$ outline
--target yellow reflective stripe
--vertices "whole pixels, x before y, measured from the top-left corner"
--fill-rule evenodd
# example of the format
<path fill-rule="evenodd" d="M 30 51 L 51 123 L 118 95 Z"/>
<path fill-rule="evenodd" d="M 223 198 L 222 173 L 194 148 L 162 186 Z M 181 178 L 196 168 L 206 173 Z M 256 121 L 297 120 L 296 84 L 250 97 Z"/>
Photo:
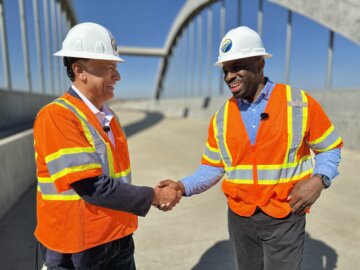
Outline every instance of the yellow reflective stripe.
<path fill-rule="evenodd" d="M 306 161 L 313 158 L 312 157 L 313 156 L 309 155 L 303 157 L 297 162 L 283 164 L 279 164 L 263 165 L 257 165 L 257 168 L 261 170 L 275 170 L 279 169 L 295 167 L 305 161 Z"/>
<path fill-rule="evenodd" d="M 218 132 L 217 121 L 216 121 L 218 114 L 218 110 L 215 114 L 214 118 L 213 119 L 213 125 L 214 135 L 216 142 L 218 146 L 219 147 L 220 147 L 219 145 L 218 136 Z M 220 152 L 220 156 L 222 156 L 221 151 L 218 152 Z"/>
<path fill-rule="evenodd" d="M 227 182 L 238 184 L 253 184 L 254 182 L 254 180 L 250 179 L 225 179 L 226 183 Z"/>
<path fill-rule="evenodd" d="M 37 185 L 37 191 L 41 192 L 41 190 L 39 185 Z"/>
<path fill-rule="evenodd" d="M 45 157 L 45 161 L 48 163 L 64 155 L 68 154 L 85 153 L 83 152 L 90 153 L 94 153 L 96 152 L 94 148 L 92 147 L 75 147 L 71 148 L 65 148 L 61 149 L 58 151 Z"/>
<path fill-rule="evenodd" d="M 219 152 L 221 151 L 217 148 L 211 147 L 207 141 L 206 146 L 209 150 L 210 150 L 214 152 Z"/>
<path fill-rule="evenodd" d="M 248 170 L 252 170 L 253 166 L 254 165 L 238 165 L 233 167 L 228 167 L 227 166 L 226 171 L 241 170 L 241 169 Z"/>
<path fill-rule="evenodd" d="M 326 148 L 324 149 L 318 150 L 318 149 L 315 151 L 320 152 L 324 152 L 329 150 L 335 148 L 335 146 L 339 144 L 342 140 L 341 136 L 340 138 L 339 136 L 338 139 L 333 143 Z"/>
<path fill-rule="evenodd" d="M 292 138 L 293 134 L 292 129 L 292 110 L 291 106 L 288 105 L 291 100 L 292 100 L 291 93 L 291 87 L 288 85 L 286 85 L 286 89 L 287 105 L 287 118 L 288 122 L 287 125 L 288 137 L 288 141 L 287 150 L 285 156 L 284 163 L 286 163 L 288 162 L 289 154 L 290 149 L 292 145 Z"/>
<path fill-rule="evenodd" d="M 60 195 L 62 194 L 56 195 L 49 195 L 41 194 L 43 200 L 51 200 L 68 201 L 77 200 L 81 200 L 81 198 L 80 196 L 76 194 L 72 195 Z"/>
<path fill-rule="evenodd" d="M 317 144 L 325 140 L 327 136 L 331 133 L 332 133 L 335 128 L 332 124 L 331 126 L 322 136 L 315 140 L 311 142 L 309 142 L 310 145 Z"/>
<path fill-rule="evenodd" d="M 125 170 L 115 174 L 115 176 L 114 174 L 115 178 L 122 177 L 129 175 L 131 171 L 131 170 L 130 166 L 129 168 Z"/>
<path fill-rule="evenodd" d="M 311 168 L 291 178 L 283 178 L 276 180 L 264 180 L 258 181 L 258 184 L 261 185 L 272 185 L 282 183 L 287 183 L 289 182 L 298 180 L 302 178 L 306 175 L 310 175 L 313 171 L 313 168 Z M 229 182 L 237 184 L 252 184 L 255 182 L 251 179 L 225 179 L 226 182 Z"/>
<path fill-rule="evenodd" d="M 277 180 L 262 180 L 257 183 L 260 185 L 270 185 L 282 183 L 286 183 L 298 180 L 302 178 L 306 175 L 310 175 L 313 171 L 313 168 L 311 168 L 307 170 L 298 175 L 294 176 L 291 178 L 281 178 Z"/>
<path fill-rule="evenodd" d="M 212 163 L 216 163 L 214 164 L 219 163 L 221 162 L 221 158 L 220 160 L 216 160 L 212 159 L 206 155 L 204 153 L 202 157 L 203 158 L 208 161 Z"/>
<path fill-rule="evenodd" d="M 38 182 L 41 183 L 49 183 L 53 182 L 52 178 L 50 177 L 37 177 Z"/>
<path fill-rule="evenodd" d="M 100 168 L 101 170 L 101 164 L 87 164 L 85 165 L 76 166 L 68 168 L 67 168 L 53 175 L 52 176 L 53 181 L 54 181 L 66 175 L 71 173 L 84 171 L 86 170 Z"/>
<path fill-rule="evenodd" d="M 303 108 L 302 106 L 302 116 L 303 114 L 302 121 L 302 136 L 299 144 L 298 147 L 295 152 L 295 159 L 297 156 L 297 154 L 300 148 L 300 147 L 303 143 L 304 138 L 307 124 L 308 118 L 308 106 L 304 106 Z M 308 99 L 306 95 L 304 90 L 301 90 L 302 100 L 302 102 L 308 104 Z"/>
<path fill-rule="evenodd" d="M 106 146 L 106 152 L 108 159 L 109 175 L 111 176 L 115 175 L 114 170 L 114 164 L 111 148 L 112 147 L 101 138 L 103 141 L 103 142 Z"/>
<path fill-rule="evenodd" d="M 84 118 L 86 121 L 87 119 L 86 115 L 75 106 L 67 100 L 63 98 L 59 98 L 59 100 L 61 100 L 66 103 L 70 106 L 74 108 L 80 116 Z"/>
<path fill-rule="evenodd" d="M 76 116 L 82 126 L 86 137 L 89 142 L 93 147 L 94 145 L 94 144 L 92 136 L 89 129 L 86 124 L 82 119 L 77 116 Z M 81 115 L 87 120 L 87 119 L 84 114 L 80 111 L 79 113 L 79 111 L 75 106 L 68 102 L 64 99 L 58 98 L 68 104 L 73 108 Z M 70 110 L 66 106 L 60 103 L 55 101 L 54 104 L 55 104 L 66 109 L 66 110 Z"/>
<path fill-rule="evenodd" d="M 228 101 L 225 106 L 224 114 L 223 129 L 223 140 L 226 151 L 229 158 L 230 164 L 232 164 L 232 158 L 229 150 L 228 147 L 226 139 L 227 130 L 228 114 L 229 104 L 230 102 Z"/>

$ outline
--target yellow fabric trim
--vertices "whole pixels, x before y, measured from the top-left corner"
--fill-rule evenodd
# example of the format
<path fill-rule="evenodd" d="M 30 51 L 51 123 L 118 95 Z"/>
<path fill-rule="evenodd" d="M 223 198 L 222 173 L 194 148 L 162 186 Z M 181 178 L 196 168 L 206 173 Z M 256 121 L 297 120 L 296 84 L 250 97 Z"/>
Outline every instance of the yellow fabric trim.
<path fill-rule="evenodd" d="M 221 159 L 217 160 L 212 159 L 207 156 L 208 155 L 203 154 L 203 156 L 202 157 L 206 160 L 212 163 L 215 163 L 216 164 L 221 162 Z"/>
<path fill-rule="evenodd" d="M 331 145 L 324 149 L 318 150 L 318 149 L 315 151 L 320 152 L 324 152 L 329 150 L 332 149 L 342 141 L 342 138 L 341 137 L 337 137 L 339 138 L 333 143 Z"/>
<path fill-rule="evenodd" d="M 53 181 L 51 177 L 37 177 L 38 182 L 41 183 L 52 183 Z"/>
<path fill-rule="evenodd" d="M 302 116 L 303 114 L 302 121 L 302 135 L 301 140 L 295 152 L 295 161 L 297 156 L 297 155 L 301 145 L 303 144 L 304 137 L 305 135 L 306 127 L 308 119 L 308 106 L 304 106 L 306 107 L 302 107 Z M 303 103 L 304 103 L 308 104 L 308 100 L 304 90 L 301 90 L 302 99 Z"/>
<path fill-rule="evenodd" d="M 58 98 L 61 100 L 66 103 L 72 107 L 77 111 L 79 115 L 83 117 L 83 118 L 87 120 L 87 118 L 85 114 L 77 108 L 77 107 L 67 100 L 63 98 Z"/>
<path fill-rule="evenodd" d="M 254 182 L 254 180 L 250 179 L 234 179 L 228 180 L 230 179 L 225 179 L 224 181 L 237 184 L 253 184 Z"/>
<path fill-rule="evenodd" d="M 218 130 L 216 120 L 217 116 L 219 111 L 218 110 L 215 114 L 214 118 L 213 119 L 213 123 L 214 137 L 217 144 L 219 148 L 219 150 L 221 149 L 220 148 L 218 138 Z M 219 151 L 219 152 L 222 159 L 222 155 L 221 151 Z"/>
<path fill-rule="evenodd" d="M 93 146 L 94 146 L 94 144 L 92 136 L 89 129 L 85 123 L 79 118 L 75 115 L 76 117 L 80 122 L 82 126 L 86 137 L 89 143 Z M 82 116 L 87 120 L 86 116 L 80 111 L 72 104 L 64 99 L 60 98 L 63 101 L 72 107 Z M 66 106 L 60 103 L 56 102 L 53 103 L 55 104 L 66 109 L 66 110 L 70 110 Z"/>
<path fill-rule="evenodd" d="M 288 138 L 288 142 L 284 163 L 285 165 L 288 161 L 288 157 L 292 142 L 292 135 L 293 137 L 292 130 L 292 107 L 289 105 L 287 105 L 287 122 Z M 286 92 L 287 100 L 287 104 L 292 101 L 291 92 L 291 87 L 288 85 L 286 85 Z"/>
<path fill-rule="evenodd" d="M 297 175 L 292 178 L 283 178 L 276 180 L 259 180 L 258 183 L 260 185 L 271 185 L 283 183 L 286 183 L 298 180 L 302 178 L 306 175 L 309 174 L 309 175 L 313 172 L 313 168 L 311 168 L 307 170 L 298 175 Z"/>
<path fill-rule="evenodd" d="M 223 130 L 223 137 L 225 148 L 229 157 L 230 163 L 231 165 L 232 163 L 232 158 L 226 142 L 227 127 L 228 117 L 229 102 L 228 100 L 225 106 L 224 113 Z"/>
<path fill-rule="evenodd" d="M 72 195 L 47 195 L 41 194 L 43 200 L 53 200 L 64 201 L 81 200 L 81 198 L 80 196 L 76 194 Z"/>
<path fill-rule="evenodd" d="M 122 177 L 129 175 L 131 171 L 131 170 L 130 166 L 129 168 L 121 172 L 115 174 L 115 178 Z"/>
<path fill-rule="evenodd" d="M 289 163 L 285 164 L 280 164 L 262 165 L 257 165 L 257 169 L 260 170 L 275 170 L 287 168 L 295 167 L 300 164 L 310 159 L 312 159 L 312 156 L 310 155 L 302 157 L 298 162 Z"/>
<path fill-rule="evenodd" d="M 245 170 L 249 170 L 251 169 L 252 171 L 253 165 L 238 165 L 233 167 L 228 167 L 227 166 L 226 171 L 232 171 L 241 169 Z"/>
<path fill-rule="evenodd" d="M 332 124 L 331 126 L 322 136 L 315 140 L 311 142 L 309 142 L 310 145 L 317 144 L 325 140 L 328 135 L 334 130 L 334 126 Z"/>
<path fill-rule="evenodd" d="M 206 146 L 207 148 L 212 151 L 215 152 L 219 153 L 221 151 L 218 149 L 210 146 L 208 142 L 207 141 Z"/>
<path fill-rule="evenodd" d="M 75 147 L 71 148 L 65 148 L 61 149 L 58 151 L 45 157 L 45 161 L 48 163 L 64 155 L 69 154 L 86 153 L 94 153 L 96 152 L 94 148 L 92 147 Z"/>
<path fill-rule="evenodd" d="M 84 171 L 86 170 L 100 168 L 101 170 L 101 164 L 96 164 L 97 163 L 93 164 L 89 164 L 76 166 L 64 169 L 65 170 L 60 171 L 52 176 L 52 180 L 55 181 L 60 178 L 66 175 L 71 173 Z"/>
<path fill-rule="evenodd" d="M 110 145 L 106 142 L 105 143 L 104 139 L 100 136 L 103 141 L 103 142 L 106 146 L 106 152 L 108 159 L 109 174 L 111 177 L 115 176 L 114 167 L 114 162 L 111 149 Z"/>

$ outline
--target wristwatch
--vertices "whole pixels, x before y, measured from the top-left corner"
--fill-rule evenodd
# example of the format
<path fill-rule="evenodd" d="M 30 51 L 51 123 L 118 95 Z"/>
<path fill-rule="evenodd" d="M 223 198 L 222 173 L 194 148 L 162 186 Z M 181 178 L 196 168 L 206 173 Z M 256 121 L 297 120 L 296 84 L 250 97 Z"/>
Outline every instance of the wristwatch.
<path fill-rule="evenodd" d="M 316 176 L 320 177 L 326 189 L 327 188 L 330 186 L 331 182 L 330 178 L 325 175 L 321 174 L 316 174 L 312 176 Z"/>

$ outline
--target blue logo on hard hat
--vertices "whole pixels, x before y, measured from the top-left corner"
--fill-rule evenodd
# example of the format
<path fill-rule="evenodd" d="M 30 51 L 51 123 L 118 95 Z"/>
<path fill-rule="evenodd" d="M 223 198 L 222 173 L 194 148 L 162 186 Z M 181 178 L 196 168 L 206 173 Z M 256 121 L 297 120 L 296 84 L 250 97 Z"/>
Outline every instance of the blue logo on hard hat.
<path fill-rule="evenodd" d="M 232 47 L 232 43 L 231 39 L 227 39 L 223 41 L 221 45 L 221 51 L 224 53 L 228 52 L 231 48 Z"/>

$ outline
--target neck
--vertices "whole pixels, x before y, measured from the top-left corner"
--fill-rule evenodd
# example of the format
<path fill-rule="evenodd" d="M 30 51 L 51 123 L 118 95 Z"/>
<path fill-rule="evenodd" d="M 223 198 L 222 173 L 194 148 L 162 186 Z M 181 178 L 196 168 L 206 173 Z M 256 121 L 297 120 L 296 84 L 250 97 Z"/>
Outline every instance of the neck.
<path fill-rule="evenodd" d="M 82 94 L 98 109 L 101 111 L 103 106 L 103 104 L 97 101 L 97 100 L 91 93 L 84 84 L 78 82 L 74 82 L 73 84 L 81 93 Z"/>
<path fill-rule="evenodd" d="M 259 84 L 257 86 L 254 90 L 254 94 L 251 96 L 247 98 L 244 99 L 246 99 L 251 103 L 252 103 L 257 99 L 264 87 L 266 82 L 265 83 L 265 79 L 263 76 L 260 80 Z"/>

